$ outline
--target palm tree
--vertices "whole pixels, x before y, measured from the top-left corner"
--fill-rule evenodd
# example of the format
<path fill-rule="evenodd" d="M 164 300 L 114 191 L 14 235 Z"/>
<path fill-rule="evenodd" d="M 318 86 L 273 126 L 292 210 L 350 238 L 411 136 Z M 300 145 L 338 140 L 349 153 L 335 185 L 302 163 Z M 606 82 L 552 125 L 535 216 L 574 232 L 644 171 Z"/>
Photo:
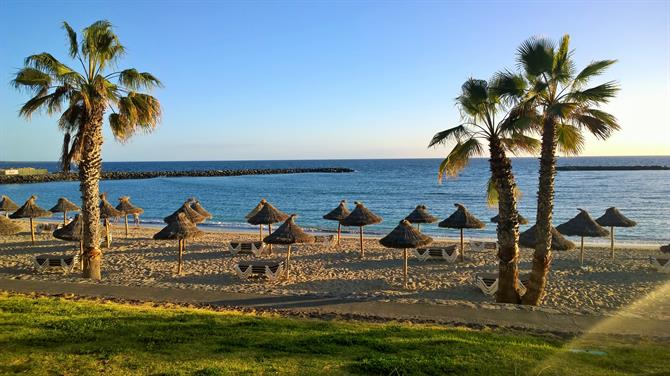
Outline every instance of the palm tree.
<path fill-rule="evenodd" d="M 100 216 L 98 201 L 101 166 L 102 130 L 105 112 L 109 109 L 111 113 L 108 118 L 109 125 L 116 139 L 123 142 L 137 132 L 154 130 L 159 121 L 162 107 L 155 97 L 137 91 L 162 86 L 159 80 L 151 74 L 133 69 L 114 71 L 117 61 L 125 52 L 109 22 L 103 20 L 94 23 L 84 29 L 80 44 L 74 30 L 64 21 L 63 26 L 68 35 L 70 57 L 81 64 L 81 70 L 77 71 L 61 62 L 47 52 L 26 57 L 23 68 L 18 71 L 12 83 L 16 89 L 25 88 L 34 95 L 20 108 L 19 115 L 28 118 L 37 111 L 44 110 L 50 115 L 60 112 L 64 104 L 68 107 L 61 115 L 59 125 L 67 132 L 75 132 L 70 149 L 64 154 L 65 158 L 76 157 L 79 161 L 79 175 L 82 204 L 84 260 L 83 276 L 88 278 L 101 279 L 100 266 L 101 260 L 99 224 Z M 66 132 L 66 141 L 71 142 Z"/>
<path fill-rule="evenodd" d="M 444 176 L 453 176 L 459 173 L 467 164 L 471 157 L 485 155 L 485 150 L 482 141 L 488 142 L 490 157 L 490 168 L 497 197 L 500 220 L 497 226 L 497 234 L 499 246 L 499 287 L 496 297 L 497 302 L 520 303 L 518 288 L 518 242 L 519 234 L 515 192 L 517 191 L 512 169 L 511 160 L 507 157 L 507 153 L 534 152 L 539 145 L 539 141 L 526 135 L 526 131 L 531 129 L 515 111 L 506 111 L 511 103 L 502 99 L 497 93 L 503 88 L 505 93 L 517 92 L 520 96 L 525 90 L 523 77 L 508 76 L 495 77 L 490 84 L 486 80 L 468 79 L 462 86 L 462 93 L 456 100 L 462 114 L 463 121 L 461 125 L 437 133 L 429 143 L 429 147 L 455 140 L 455 146 L 439 166 L 438 178 L 440 182 Z M 507 113 L 500 118 L 495 117 L 500 113 Z"/>
<path fill-rule="evenodd" d="M 584 137 L 582 132 L 586 130 L 602 140 L 607 139 L 612 132 L 621 128 L 613 115 L 599 109 L 600 105 L 607 103 L 619 90 L 618 84 L 612 81 L 586 88 L 590 79 L 603 73 L 616 60 L 602 60 L 592 62 L 579 72 L 576 72 L 569 47 L 569 35 L 564 35 L 557 47 L 552 41 L 542 38 L 532 38 L 526 41 L 518 48 L 517 55 L 518 64 L 527 81 L 526 90 L 516 110 L 527 113 L 541 133 L 541 150 L 536 224 L 537 238 L 533 259 L 532 274 L 528 288 L 523 298 L 523 304 L 537 305 L 541 302 L 552 257 L 551 250 L 551 224 L 553 208 L 554 184 L 557 146 L 563 145 L 563 150 L 576 154 L 581 150 Z M 515 96 L 519 93 L 512 91 L 501 94 L 504 98 L 507 94 Z"/>

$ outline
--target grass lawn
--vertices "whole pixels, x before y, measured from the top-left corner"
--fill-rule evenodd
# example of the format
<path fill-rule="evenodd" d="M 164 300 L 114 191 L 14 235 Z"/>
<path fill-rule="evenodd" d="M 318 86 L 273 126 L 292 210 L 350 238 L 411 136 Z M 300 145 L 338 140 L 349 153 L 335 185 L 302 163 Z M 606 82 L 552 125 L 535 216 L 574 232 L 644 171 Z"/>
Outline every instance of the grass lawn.
<path fill-rule="evenodd" d="M 494 375 L 616 375 L 668 374 L 670 363 L 669 344 L 640 340 L 585 337 L 567 340 L 547 335 L 536 335 L 504 330 L 475 330 L 440 326 L 392 323 L 384 324 L 314 320 L 179 308 L 159 308 L 90 301 L 77 301 L 55 298 L 38 298 L 0 293 L 0 374 L 16 373 L 85 375 L 92 374 L 210 375 L 229 374 L 363 374 L 386 375 L 416 374 L 439 375 L 447 374 Z M 570 352 L 573 347 L 605 353 Z"/>

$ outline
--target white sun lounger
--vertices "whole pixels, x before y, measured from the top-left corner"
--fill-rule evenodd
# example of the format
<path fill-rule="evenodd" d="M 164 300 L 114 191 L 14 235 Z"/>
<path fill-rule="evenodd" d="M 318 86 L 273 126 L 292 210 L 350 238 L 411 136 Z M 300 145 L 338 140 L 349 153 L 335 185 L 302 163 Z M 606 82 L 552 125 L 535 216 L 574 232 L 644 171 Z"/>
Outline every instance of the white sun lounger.
<path fill-rule="evenodd" d="M 413 250 L 414 255 L 421 261 L 432 260 L 440 260 L 450 262 L 454 262 L 458 259 L 459 251 L 456 245 L 449 245 L 451 246 L 437 247 L 432 247 L 418 248 Z"/>
<path fill-rule="evenodd" d="M 48 255 L 44 254 L 35 256 L 33 261 L 35 268 L 37 272 L 41 272 L 47 269 L 52 268 L 60 268 L 65 275 L 73 271 L 75 267 L 79 262 L 79 254 L 77 253 L 74 255 Z"/>
<path fill-rule="evenodd" d="M 483 293 L 490 296 L 495 295 L 498 289 L 498 285 L 499 281 L 497 273 L 483 273 L 475 276 L 474 284 L 481 289 Z M 526 286 L 529 282 L 530 276 L 529 274 L 520 275 L 519 276 L 519 291 L 520 295 L 524 295 L 526 291 Z"/>
<path fill-rule="evenodd" d="M 670 257 L 666 256 L 650 256 L 650 261 L 653 267 L 658 271 L 664 273 L 670 273 Z"/>
<path fill-rule="evenodd" d="M 263 254 L 265 250 L 265 243 L 258 241 L 231 241 L 228 246 L 228 250 L 230 251 L 232 255 L 243 254 L 250 254 L 255 256 L 259 256 Z"/>
<path fill-rule="evenodd" d="M 470 243 L 470 247 L 472 251 L 478 252 L 497 251 L 498 247 L 498 246 L 497 242 L 475 241 L 471 241 Z"/>
<path fill-rule="evenodd" d="M 283 260 L 277 260 L 275 261 L 259 261 L 241 262 L 235 265 L 235 271 L 240 278 L 245 279 L 251 278 L 253 276 L 265 276 L 271 281 L 275 281 L 283 276 L 285 264 Z"/>
<path fill-rule="evenodd" d="M 336 240 L 336 236 L 334 235 L 322 235 L 318 236 L 314 236 L 316 244 L 323 244 L 330 245 L 335 244 Z"/>

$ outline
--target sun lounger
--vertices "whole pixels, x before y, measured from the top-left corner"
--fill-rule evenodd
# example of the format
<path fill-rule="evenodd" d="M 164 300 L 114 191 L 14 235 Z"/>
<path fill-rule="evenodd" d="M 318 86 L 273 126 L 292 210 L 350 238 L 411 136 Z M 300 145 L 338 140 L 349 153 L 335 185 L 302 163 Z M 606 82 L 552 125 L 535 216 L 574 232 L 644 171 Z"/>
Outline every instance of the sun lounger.
<path fill-rule="evenodd" d="M 232 255 L 243 254 L 250 254 L 256 256 L 262 255 L 265 250 L 265 243 L 258 241 L 233 241 L 229 243 L 228 248 Z"/>
<path fill-rule="evenodd" d="M 498 273 L 483 273 L 475 276 L 474 284 L 481 289 L 484 294 L 491 296 L 497 292 L 498 288 Z M 519 275 L 519 294 L 524 295 L 526 291 L 526 286 L 529 282 L 530 276 L 529 274 Z"/>
<path fill-rule="evenodd" d="M 74 270 L 75 266 L 79 261 L 79 257 L 78 253 L 74 255 L 39 255 L 34 257 L 34 265 L 37 272 L 41 272 L 47 269 L 52 268 L 60 268 L 64 274 L 68 274 Z"/>
<path fill-rule="evenodd" d="M 670 257 L 666 256 L 650 256 L 650 261 L 653 267 L 658 271 L 664 273 L 670 273 Z"/>
<path fill-rule="evenodd" d="M 456 245 L 449 245 L 451 246 L 437 247 L 432 247 L 418 248 L 413 250 L 414 255 L 421 261 L 432 260 L 440 260 L 450 262 L 456 262 L 459 252 Z"/>
<path fill-rule="evenodd" d="M 315 236 L 315 242 L 319 244 L 323 244 L 330 245 L 335 244 L 336 240 L 336 236 L 334 235 L 325 235 L 321 236 Z"/>
<path fill-rule="evenodd" d="M 48 233 L 52 233 L 54 231 L 58 228 L 59 228 L 59 224 L 53 223 L 41 223 L 36 226 L 35 230 L 36 234 Z"/>
<path fill-rule="evenodd" d="M 497 251 L 498 246 L 497 242 L 475 241 L 471 241 L 470 244 L 471 251 L 478 252 Z"/>
<path fill-rule="evenodd" d="M 273 282 L 283 275 L 285 264 L 283 260 L 277 260 L 275 261 L 260 261 L 240 262 L 235 266 L 235 270 L 238 276 L 243 279 L 247 279 L 256 276 L 264 276 Z"/>

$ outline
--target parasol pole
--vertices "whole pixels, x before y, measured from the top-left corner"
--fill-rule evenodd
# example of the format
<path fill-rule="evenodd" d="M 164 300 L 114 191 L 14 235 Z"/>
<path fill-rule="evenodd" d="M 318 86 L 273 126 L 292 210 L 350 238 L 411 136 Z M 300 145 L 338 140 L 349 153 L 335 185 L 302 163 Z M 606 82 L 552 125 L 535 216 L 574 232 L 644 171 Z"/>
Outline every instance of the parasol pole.
<path fill-rule="evenodd" d="M 407 289 L 408 287 L 408 253 L 406 248 L 403 249 L 404 262 L 403 266 L 404 282 L 404 288 Z"/>

